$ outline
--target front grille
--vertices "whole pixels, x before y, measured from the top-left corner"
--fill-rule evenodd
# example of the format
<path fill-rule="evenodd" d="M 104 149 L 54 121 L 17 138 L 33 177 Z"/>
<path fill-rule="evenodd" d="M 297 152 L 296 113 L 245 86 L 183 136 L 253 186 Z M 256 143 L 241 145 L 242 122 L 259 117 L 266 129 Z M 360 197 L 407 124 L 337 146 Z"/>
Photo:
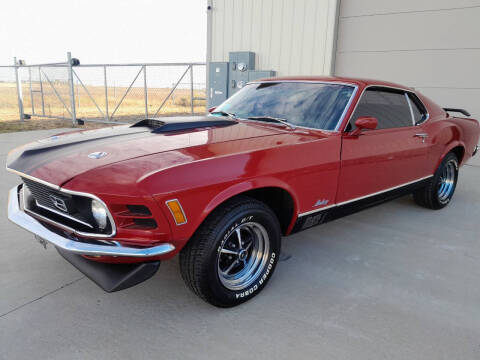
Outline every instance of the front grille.
<path fill-rule="evenodd" d="M 54 189 L 48 186 L 30 179 L 22 178 L 26 188 L 24 205 L 27 210 L 43 218 L 68 228 L 87 235 L 111 235 L 112 231 L 111 224 L 108 224 L 107 228 L 103 230 L 99 229 L 91 213 L 91 198 L 85 196 L 73 195 Z"/>
<path fill-rule="evenodd" d="M 65 194 L 41 183 L 30 180 L 31 179 L 22 178 L 23 181 L 36 201 L 38 205 L 56 211 L 60 211 L 65 213 L 71 215 L 76 212 L 73 203 L 72 196 Z M 55 206 L 55 199 L 59 198 L 65 202 L 66 208 L 64 209 L 59 206 Z"/>

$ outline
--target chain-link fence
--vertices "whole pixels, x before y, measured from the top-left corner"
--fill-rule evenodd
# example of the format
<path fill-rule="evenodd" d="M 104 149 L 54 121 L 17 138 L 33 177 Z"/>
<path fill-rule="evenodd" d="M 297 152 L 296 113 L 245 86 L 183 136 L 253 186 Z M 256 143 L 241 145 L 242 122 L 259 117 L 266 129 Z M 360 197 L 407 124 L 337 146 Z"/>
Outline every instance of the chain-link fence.
<path fill-rule="evenodd" d="M 64 63 L 33 65 L 24 65 L 16 60 L 16 66 L 0 66 L 0 120 L 13 120 L 27 118 L 33 116 L 45 118 L 70 119 L 75 123 L 79 120 L 109 122 L 127 122 L 144 118 L 170 115 L 197 114 L 205 113 L 206 105 L 206 68 L 204 63 L 167 63 L 75 65 L 77 61 L 68 55 L 68 61 Z"/>

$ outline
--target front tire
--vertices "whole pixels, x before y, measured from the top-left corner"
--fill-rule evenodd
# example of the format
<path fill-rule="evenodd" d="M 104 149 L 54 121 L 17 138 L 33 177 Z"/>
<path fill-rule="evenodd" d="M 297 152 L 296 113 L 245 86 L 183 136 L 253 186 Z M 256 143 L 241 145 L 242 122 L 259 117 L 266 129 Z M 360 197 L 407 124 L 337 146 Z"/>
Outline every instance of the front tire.
<path fill-rule="evenodd" d="M 239 197 L 220 206 L 207 218 L 180 253 L 180 268 L 183 279 L 192 291 L 204 300 L 218 307 L 231 307 L 242 303 L 252 298 L 262 290 L 272 275 L 279 257 L 281 246 L 281 233 L 278 219 L 271 209 L 263 203 L 248 197 Z"/>
<path fill-rule="evenodd" d="M 454 153 L 450 152 L 444 158 L 434 175 L 425 187 L 414 192 L 414 200 L 420 205 L 432 209 L 440 209 L 448 205 L 452 198 L 455 190 L 458 178 L 458 158 Z"/>

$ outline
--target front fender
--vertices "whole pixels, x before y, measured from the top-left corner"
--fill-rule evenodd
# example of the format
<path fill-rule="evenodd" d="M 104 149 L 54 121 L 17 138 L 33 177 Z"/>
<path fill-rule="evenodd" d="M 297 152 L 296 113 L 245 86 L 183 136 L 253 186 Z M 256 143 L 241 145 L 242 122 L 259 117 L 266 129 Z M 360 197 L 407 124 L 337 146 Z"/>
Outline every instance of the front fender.
<path fill-rule="evenodd" d="M 208 215 L 226 200 L 250 190 L 271 187 L 282 189 L 288 192 L 293 200 L 294 214 L 310 208 L 318 198 L 326 198 L 333 201 L 339 175 L 339 151 L 341 143 L 341 136 L 321 137 L 314 141 L 302 133 L 302 142 L 294 145 L 280 145 L 253 152 L 244 152 L 227 156 L 220 156 L 178 165 L 144 177 L 138 185 L 147 193 L 152 194 L 158 205 L 164 212 L 170 223 L 172 231 L 172 241 L 177 249 L 182 247 L 192 236 Z M 187 223 L 176 225 L 165 203 L 176 198 L 180 203 L 187 219 Z M 318 158 L 315 154 L 322 154 Z"/>
<path fill-rule="evenodd" d="M 265 188 L 279 188 L 288 192 L 293 199 L 294 207 L 294 215 L 298 212 L 299 205 L 297 196 L 293 188 L 279 179 L 272 177 L 262 177 L 258 178 L 252 179 L 235 184 L 225 189 L 213 198 L 207 205 L 201 215 L 202 221 L 216 208 L 225 201 L 250 190 Z"/>
<path fill-rule="evenodd" d="M 235 183 L 219 184 L 194 189 L 171 195 L 179 200 L 183 208 L 187 218 L 187 223 L 183 225 L 176 225 L 165 206 L 165 199 L 163 196 L 156 199 L 160 207 L 165 207 L 165 214 L 169 220 L 172 231 L 172 240 L 174 240 L 177 249 L 182 248 L 185 244 L 193 235 L 198 228 L 209 215 L 220 205 L 226 201 L 234 197 L 250 190 L 273 187 L 282 189 L 288 192 L 293 199 L 294 207 L 294 214 L 298 212 L 299 205 L 297 195 L 291 186 L 285 182 L 277 178 L 271 177 L 257 177 L 259 178 L 250 179 Z"/>

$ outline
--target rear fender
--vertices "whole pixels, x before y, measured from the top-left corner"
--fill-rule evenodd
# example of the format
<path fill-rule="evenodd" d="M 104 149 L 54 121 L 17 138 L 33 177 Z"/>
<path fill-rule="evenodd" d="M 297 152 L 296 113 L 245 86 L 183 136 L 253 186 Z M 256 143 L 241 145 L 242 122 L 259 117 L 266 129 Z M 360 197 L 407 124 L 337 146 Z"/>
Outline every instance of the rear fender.
<path fill-rule="evenodd" d="M 432 140 L 429 156 L 429 163 L 431 164 L 433 173 L 437 170 L 446 155 L 456 147 L 460 146 L 465 150 L 465 145 L 463 140 L 463 131 L 462 127 L 455 123 L 454 119 L 447 119 L 449 120 L 437 121 L 429 124 L 427 131 L 430 135 Z"/>
<path fill-rule="evenodd" d="M 463 156 L 459 165 L 463 165 L 469 160 L 473 153 L 478 142 L 480 130 L 478 121 L 470 118 L 463 118 L 451 117 L 447 121 L 438 123 L 450 124 L 442 130 L 438 139 L 447 139 L 449 140 L 444 142 L 444 147 L 440 157 L 437 163 L 437 168 L 446 155 L 455 148 L 459 146 L 463 148 Z M 445 134 L 447 136 L 441 136 Z"/>
<path fill-rule="evenodd" d="M 462 141 L 456 140 L 449 143 L 437 162 L 436 165 L 435 169 L 439 169 L 438 168 L 445 157 L 448 153 L 449 153 L 455 148 L 459 146 L 463 148 L 464 152 L 465 152 L 465 145 Z M 460 161 L 459 166 L 463 165 L 464 162 L 466 158 L 465 153 L 464 153 L 463 159 Z"/>

